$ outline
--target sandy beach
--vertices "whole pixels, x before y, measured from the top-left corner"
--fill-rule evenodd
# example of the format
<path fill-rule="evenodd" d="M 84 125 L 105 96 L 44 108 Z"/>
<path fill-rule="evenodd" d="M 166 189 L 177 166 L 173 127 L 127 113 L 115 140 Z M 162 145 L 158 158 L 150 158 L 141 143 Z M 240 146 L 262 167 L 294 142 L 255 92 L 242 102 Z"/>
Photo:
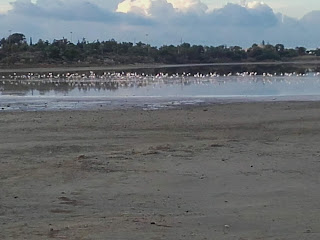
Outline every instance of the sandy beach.
<path fill-rule="evenodd" d="M 261 102 L 255 103 L 212 104 L 205 106 L 188 106 L 152 111 L 145 111 L 139 108 L 115 110 L 89 111 L 5 112 L 0 112 L 0 239 L 111 239 L 151 239 L 284 240 L 320 240 L 320 176 L 320 102 Z"/>

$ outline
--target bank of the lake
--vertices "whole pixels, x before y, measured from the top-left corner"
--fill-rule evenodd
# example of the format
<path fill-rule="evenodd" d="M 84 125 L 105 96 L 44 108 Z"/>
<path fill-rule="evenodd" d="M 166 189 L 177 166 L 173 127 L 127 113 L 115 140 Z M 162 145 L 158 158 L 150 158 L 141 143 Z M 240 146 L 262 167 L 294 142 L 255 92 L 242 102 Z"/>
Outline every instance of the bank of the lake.
<path fill-rule="evenodd" d="M 23 73 L 36 72 L 40 73 L 53 72 L 74 72 L 97 71 L 128 71 L 132 70 L 165 69 L 193 68 L 210 67 L 222 67 L 251 66 L 260 66 L 264 67 L 269 66 L 287 66 L 305 68 L 311 67 L 316 68 L 320 65 L 320 60 L 316 59 L 309 60 L 304 60 L 282 61 L 246 62 L 228 62 L 206 63 L 182 64 L 130 64 L 122 65 L 124 64 L 114 65 L 93 65 L 95 64 L 81 66 L 77 64 L 65 65 L 61 64 L 47 65 L 28 65 L 12 66 L 8 67 L 4 66 L 0 67 L 0 74 L 15 73 Z"/>

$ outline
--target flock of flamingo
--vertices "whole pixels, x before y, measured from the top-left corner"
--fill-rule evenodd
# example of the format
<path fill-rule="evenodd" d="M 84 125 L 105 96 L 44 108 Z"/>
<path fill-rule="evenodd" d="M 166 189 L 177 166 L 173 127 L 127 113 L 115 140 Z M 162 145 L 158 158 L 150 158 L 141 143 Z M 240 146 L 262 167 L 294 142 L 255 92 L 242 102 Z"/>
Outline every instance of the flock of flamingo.
<path fill-rule="evenodd" d="M 122 87 L 143 87 L 151 84 L 155 86 L 158 84 L 182 84 L 186 85 L 197 84 L 224 84 L 231 81 L 236 82 L 254 83 L 261 82 L 264 84 L 270 83 L 271 84 L 275 81 L 285 82 L 289 84 L 293 82 L 300 82 L 307 77 L 317 79 L 320 83 L 320 72 L 298 73 L 294 72 L 290 73 L 267 73 L 259 74 L 256 72 L 250 72 L 219 74 L 215 72 L 206 74 L 199 73 L 193 74 L 184 72 L 180 74 L 178 73 L 169 75 L 168 73 L 149 74 L 133 72 L 126 73 L 124 72 L 106 72 L 99 74 L 91 71 L 87 73 L 49 73 L 43 74 L 35 73 L 19 74 L 15 73 L 1 76 L 0 85 L 0 93 L 5 85 L 20 85 L 32 86 L 48 84 L 58 87 L 63 84 L 64 86 L 90 88 L 113 85 L 117 88 Z"/>
<path fill-rule="evenodd" d="M 102 74 L 97 74 L 92 71 L 88 73 L 59 73 L 55 74 L 51 73 L 46 73 L 42 74 L 36 73 L 30 73 L 18 75 L 17 73 L 7 75 L 3 75 L 0 77 L 4 80 L 35 80 L 35 81 L 44 79 L 45 80 L 62 80 L 66 81 L 79 80 L 123 80 L 148 79 L 146 80 L 155 79 L 173 79 L 196 78 L 214 78 L 236 76 L 248 77 L 249 76 L 278 77 L 280 76 L 291 77 L 296 77 L 319 76 L 320 72 L 306 73 L 298 73 L 294 72 L 290 73 L 263 73 L 260 75 L 256 72 L 246 72 L 238 73 L 240 72 L 226 74 L 210 73 L 205 74 L 199 73 L 193 74 L 184 72 L 180 74 L 178 73 L 169 75 L 168 73 L 159 73 L 155 75 L 142 73 L 132 72 L 127 73 L 123 72 L 105 72 Z"/>

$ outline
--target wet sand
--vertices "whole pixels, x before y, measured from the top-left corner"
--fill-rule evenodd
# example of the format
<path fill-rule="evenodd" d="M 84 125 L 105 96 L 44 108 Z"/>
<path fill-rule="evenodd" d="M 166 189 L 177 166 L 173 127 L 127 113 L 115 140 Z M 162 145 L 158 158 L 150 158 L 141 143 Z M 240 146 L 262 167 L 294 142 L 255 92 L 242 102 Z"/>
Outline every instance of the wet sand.
<path fill-rule="evenodd" d="M 1 112 L 0 119 L 0 239 L 219 239 L 252 240 L 301 239 L 320 240 L 319 180 L 320 160 L 320 102 L 263 102 L 253 103 L 212 104 L 207 106 L 186 106 L 175 109 L 144 111 L 139 109 L 91 111 Z"/>

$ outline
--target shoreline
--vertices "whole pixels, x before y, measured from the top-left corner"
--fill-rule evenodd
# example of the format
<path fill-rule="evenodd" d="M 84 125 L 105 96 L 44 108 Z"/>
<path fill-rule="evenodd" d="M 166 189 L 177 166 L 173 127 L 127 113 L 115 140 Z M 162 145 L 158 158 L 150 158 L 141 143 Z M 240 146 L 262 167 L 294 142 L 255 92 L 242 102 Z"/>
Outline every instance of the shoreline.
<path fill-rule="evenodd" d="M 127 97 L 56 97 L 35 97 L 31 96 L 15 97 L 0 97 L 1 101 L 0 106 L 0 113 L 7 112 L 59 112 L 70 111 L 74 112 L 79 111 L 86 111 L 86 112 L 101 111 L 132 110 L 133 109 L 145 111 L 172 110 L 196 107 L 211 107 L 217 105 L 248 104 L 279 103 L 280 104 L 286 103 L 290 104 L 299 103 L 315 103 L 320 102 L 320 96 L 316 95 L 317 96 L 268 96 L 246 97 L 192 97 L 178 97 L 166 98 L 150 96 L 151 97 L 141 97 L 137 96 Z"/>
<path fill-rule="evenodd" d="M 41 73 L 46 72 L 61 72 L 68 71 L 66 72 L 75 71 L 121 71 L 128 70 L 151 69 L 172 68 L 195 67 L 202 67 L 237 66 L 262 65 L 260 66 L 292 65 L 320 65 L 320 60 L 314 60 L 312 61 L 289 61 L 267 62 L 246 62 L 224 63 L 210 63 L 188 64 L 140 64 L 126 65 L 104 66 L 95 66 L 87 67 L 89 66 L 83 67 L 71 66 L 61 67 L 63 66 L 55 67 L 35 67 L 7 68 L 0 68 L 0 73 L 14 73 L 14 72 L 18 73 L 37 72 Z"/>

